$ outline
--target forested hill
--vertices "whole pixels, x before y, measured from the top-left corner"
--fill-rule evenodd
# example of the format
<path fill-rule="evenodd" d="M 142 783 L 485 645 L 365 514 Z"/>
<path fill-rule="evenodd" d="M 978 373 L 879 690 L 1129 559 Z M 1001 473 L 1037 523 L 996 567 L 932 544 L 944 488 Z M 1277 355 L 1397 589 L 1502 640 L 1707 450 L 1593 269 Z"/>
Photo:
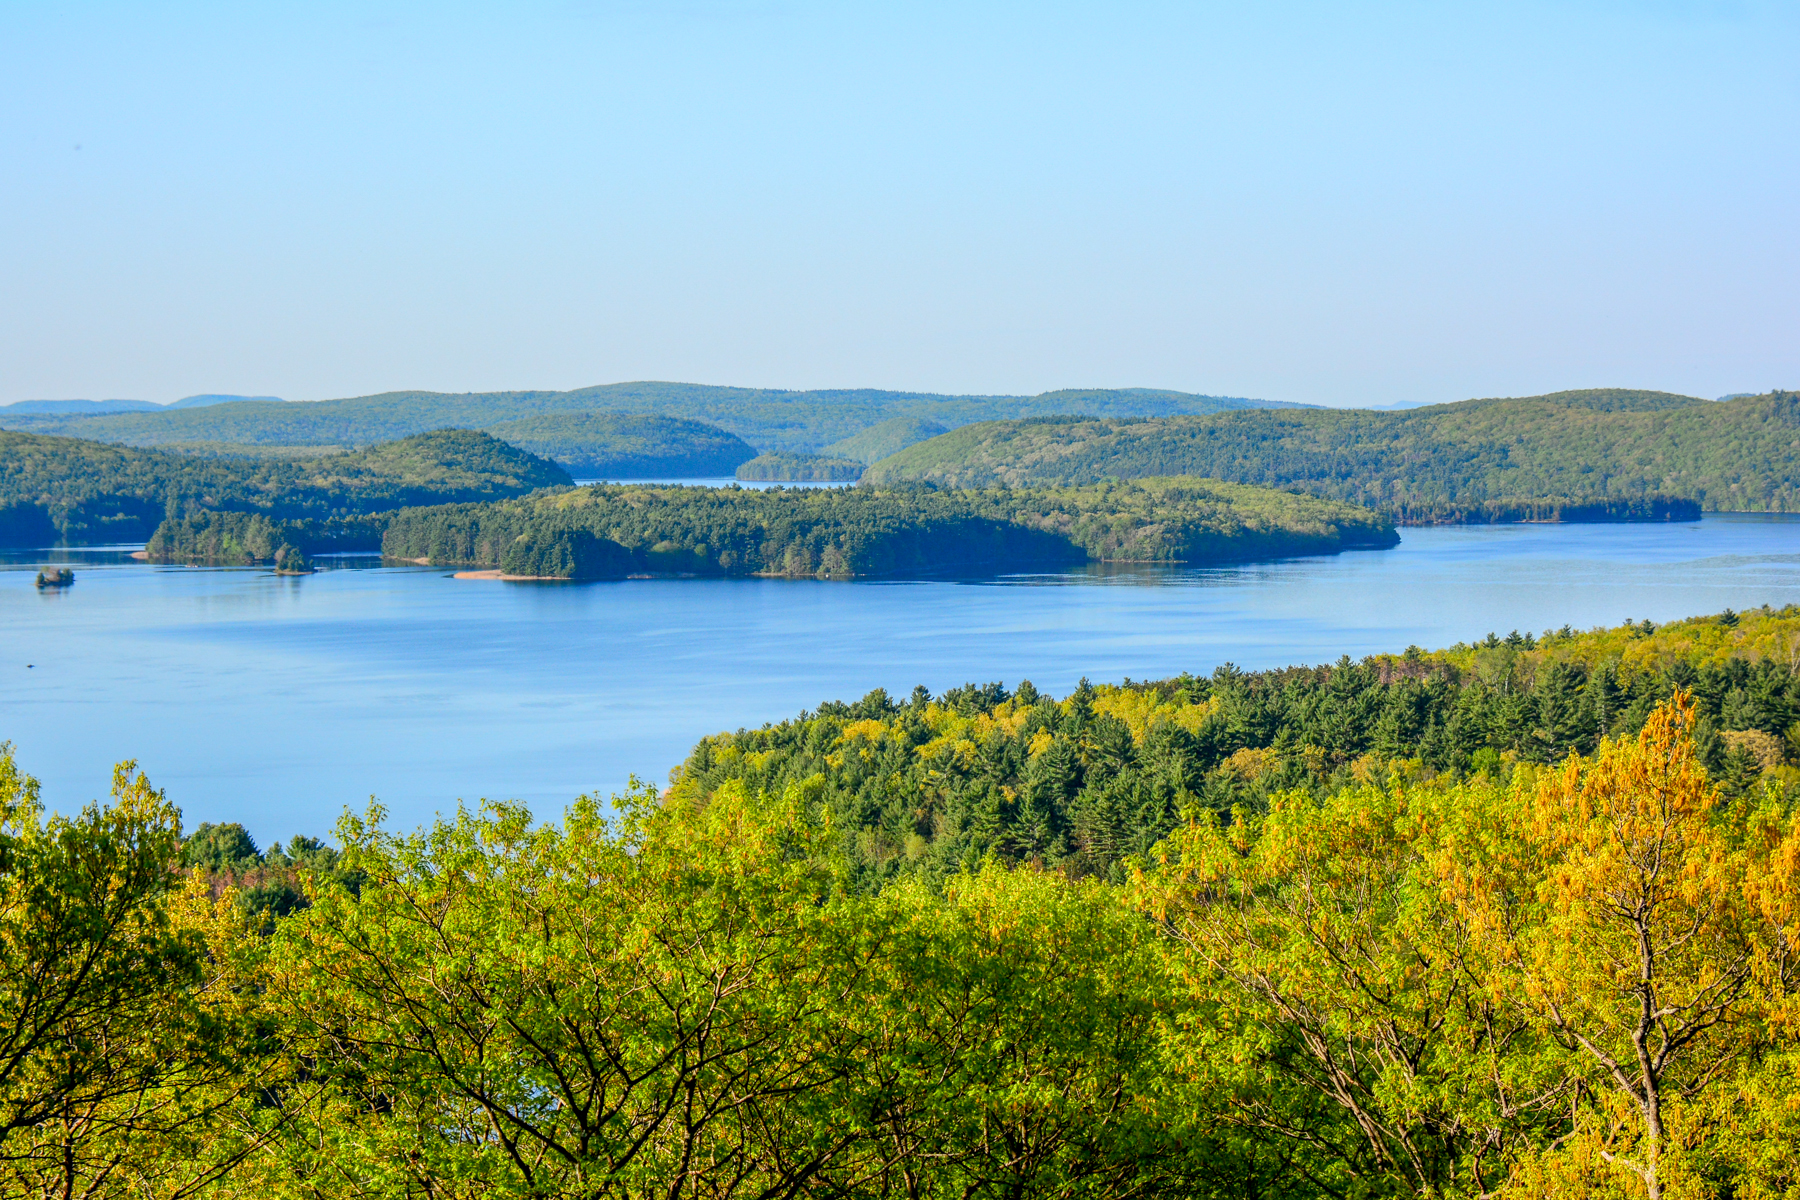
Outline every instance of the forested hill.
<path fill-rule="evenodd" d="M 1269 402 L 1150 389 L 1066 390 L 1031 396 L 960 396 L 864 389 L 793 391 L 640 381 L 570 390 L 449 394 L 411 391 L 315 402 L 234 402 L 192 410 L 94 415 L 0 413 L 0 428 L 74 436 L 137 446 L 165 445 L 355 447 L 446 427 L 490 429 L 502 423 L 557 413 L 604 412 L 683 418 L 718 426 L 763 451 L 813 452 L 896 418 L 912 418 L 947 429 L 979 421 L 1068 413 L 1126 417 L 1209 412 L 1261 406 Z M 907 438 L 914 427 L 902 421 L 887 426 L 882 436 L 889 441 Z M 552 442 L 568 444 L 560 433 Z"/>
<path fill-rule="evenodd" d="M 736 479 L 747 481 L 827 482 L 853 482 L 859 479 L 866 465 L 858 459 L 819 455 L 776 452 L 759 456 L 736 467 Z"/>
<path fill-rule="evenodd" d="M 460 806 L 420 830 L 392 829 L 377 804 L 338 823 L 334 846 L 304 835 L 263 850 L 234 822 L 184 831 L 176 800 L 124 761 L 109 801 L 47 814 L 26 764 L 0 740 L 0 1006 L 9 1042 L 0 1069 L 0 1196 L 550 1200 L 947 1200 L 1792 1200 L 1800 1173 L 1800 730 L 1800 608 L 1577 634 L 1569 630 L 1287 670 L 1081 687 L 1062 699 L 996 683 L 824 704 L 790 722 L 706 738 L 661 793 L 642 786 L 537 815 L 506 801 Z"/>
<path fill-rule="evenodd" d="M 1322 409 L 1236 412 L 1150 419 L 1053 419 L 990 423 L 965 427 L 904 449 L 871 467 L 866 479 L 883 483 L 924 480 L 955 486 L 1056 482 L 1188 473 L 1263 485 L 1300 488 L 1319 495 L 1385 509 L 1407 520 L 1439 519 L 1490 502 L 1681 496 L 1713 511 L 1800 511 L 1800 396 L 1786 391 L 1716 403 L 1657 392 L 1592 390 L 1523 398 L 1477 400 L 1397 412 Z"/>
<path fill-rule="evenodd" d="M 256 460 L 208 458 L 119 447 L 81 439 L 0 432 L 0 545 L 45 545 L 58 540 L 77 543 L 145 541 L 165 517 L 197 509 L 254 512 L 278 519 L 320 518 L 387 511 L 408 505 L 502 499 L 572 482 L 561 468 L 484 433 L 447 430 L 411 437 L 358 452 L 315 457 Z"/>
<path fill-rule="evenodd" d="M 382 547 L 389 557 L 499 569 L 518 576 L 613 577 L 639 572 L 844 578 L 968 570 L 1020 570 L 1097 560 L 1151 562 L 1218 562 L 1391 546 L 1398 540 L 1390 523 L 1367 509 L 1275 491 L 1193 479 L 1161 479 L 1083 487 L 941 491 L 927 487 L 757 490 L 729 488 L 595 486 L 503 503 L 407 509 L 390 519 Z"/>
<path fill-rule="evenodd" d="M 1765 781 L 1800 789 L 1800 609 L 1787 608 L 1582 632 L 1513 633 L 1434 652 L 1420 650 L 1246 674 L 1228 664 L 1203 677 L 1081 687 L 1059 701 L 1023 681 L 1013 691 L 996 682 L 897 700 L 879 690 L 854 703 L 827 703 L 797 719 L 704 739 L 673 778 L 673 799 L 698 805 L 730 784 L 760 795 L 803 787 L 832 818 L 832 827 L 869 883 L 917 873 L 939 881 L 991 858 L 1124 881 L 1123 859 L 1144 854 L 1197 812 L 1262 814 L 1279 794 L 1297 789 L 1320 797 L 1386 779 L 1509 773 L 1593 751 L 1604 737 L 1634 736 L 1655 706 L 1684 688 L 1698 705 L 1700 758 L 1732 794 L 1754 793 Z"/>
<path fill-rule="evenodd" d="M 526 451 L 558 463 L 576 477 L 624 479 L 664 477 L 730 477 L 739 465 L 756 457 L 757 450 L 737 436 L 703 422 L 663 416 L 598 412 L 546 413 L 491 425 L 484 431 Z"/>

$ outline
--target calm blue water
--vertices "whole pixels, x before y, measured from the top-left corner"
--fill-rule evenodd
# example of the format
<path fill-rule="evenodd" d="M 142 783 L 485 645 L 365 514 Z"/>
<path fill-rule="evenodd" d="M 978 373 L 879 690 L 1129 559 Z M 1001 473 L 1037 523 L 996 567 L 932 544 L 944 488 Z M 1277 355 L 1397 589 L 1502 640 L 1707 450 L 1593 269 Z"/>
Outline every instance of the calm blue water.
<path fill-rule="evenodd" d="M 659 783 L 701 735 L 789 716 L 824 699 L 854 698 L 879 685 L 899 697 L 921 682 L 935 692 L 968 681 L 1028 679 L 1060 695 L 1085 675 L 1097 681 L 1208 672 L 1223 660 L 1257 668 L 1468 640 L 1496 631 L 1604 624 L 1800 602 L 1800 519 L 1727 516 L 1692 524 L 1408 529 L 1399 548 L 1212 570 L 1116 570 L 958 582 L 846 583 L 760 580 L 542 584 L 454 581 L 442 569 L 351 567 L 284 579 L 265 571 L 145 567 L 116 550 L 12 554 L 0 575 L 0 739 L 10 739 L 56 808 L 104 795 L 113 761 L 134 756 L 195 821 L 242 820 L 263 843 L 299 832 L 326 834 L 342 810 L 378 796 L 404 826 L 480 796 L 523 799 L 548 817 L 581 791 L 616 792 L 631 772 Z M 64 593 L 36 591 L 33 572 L 50 561 L 73 564 L 79 580 Z"/>

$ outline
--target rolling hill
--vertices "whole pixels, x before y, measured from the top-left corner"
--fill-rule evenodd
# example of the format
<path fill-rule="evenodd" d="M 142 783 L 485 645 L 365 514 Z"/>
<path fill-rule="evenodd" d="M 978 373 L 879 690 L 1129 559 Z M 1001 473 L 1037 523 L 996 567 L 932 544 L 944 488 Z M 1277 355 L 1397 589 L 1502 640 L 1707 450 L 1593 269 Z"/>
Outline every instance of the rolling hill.
<path fill-rule="evenodd" d="M 1144 419 L 1056 418 L 974 424 L 906 448 L 872 466 L 864 479 L 872 483 L 915 481 L 967 487 L 1189 474 L 1291 489 L 1386 509 L 1406 520 L 1456 519 L 1459 510 L 1490 503 L 1547 500 L 1632 500 L 1658 496 L 1687 498 L 1712 511 L 1800 511 L 1800 394 L 1780 392 L 1722 402 L 1648 391 L 1595 389 L 1531 397 L 1476 400 L 1401 411 L 1333 410 L 1238 411 Z"/>
<path fill-rule="evenodd" d="M 654 382 L 612 384 L 569 391 L 523 391 L 455 394 L 411 391 L 315 402 L 233 401 L 196 408 L 92 414 L 0 411 L 0 428 L 84 438 L 140 447 L 204 446 L 250 452 L 264 446 L 357 447 L 442 428 L 492 428 L 500 424 L 551 414 L 598 412 L 662 416 L 707 422 L 743 439 L 759 451 L 814 452 L 896 418 L 917 418 L 949 429 L 975 422 L 1072 413 L 1103 417 L 1143 417 L 1273 406 L 1271 402 L 1146 389 L 1056 391 L 1036 396 L 959 396 L 871 390 L 786 391 Z M 890 427 L 887 436 L 905 440 L 905 427 Z"/>
<path fill-rule="evenodd" d="M 755 458 L 757 451 L 742 439 L 715 426 L 698 421 L 662 416 L 595 412 L 546 413 L 488 426 L 484 431 L 528 452 L 556 462 L 577 477 L 616 479 L 672 477 L 730 476 L 740 464 Z"/>
<path fill-rule="evenodd" d="M 775 452 L 759 456 L 739 466 L 734 474 L 737 479 L 745 481 L 790 482 L 851 482 L 859 479 L 866 466 L 860 460 L 828 455 L 816 455 Z"/>
<path fill-rule="evenodd" d="M 871 464 L 906 447 L 948 432 L 948 427 L 935 421 L 920 417 L 895 417 L 879 423 L 824 448 L 823 453 Z"/>
<path fill-rule="evenodd" d="M 253 512 L 280 519 L 319 519 L 394 510 L 409 505 L 498 500 L 572 482 L 561 468 L 482 432 L 447 430 L 414 436 L 361 451 L 315 458 L 248 461 L 205 458 L 107 445 L 82 439 L 0 432 L 0 546 L 42 546 L 57 540 L 76 543 L 144 541 L 165 517 L 195 509 Z"/>

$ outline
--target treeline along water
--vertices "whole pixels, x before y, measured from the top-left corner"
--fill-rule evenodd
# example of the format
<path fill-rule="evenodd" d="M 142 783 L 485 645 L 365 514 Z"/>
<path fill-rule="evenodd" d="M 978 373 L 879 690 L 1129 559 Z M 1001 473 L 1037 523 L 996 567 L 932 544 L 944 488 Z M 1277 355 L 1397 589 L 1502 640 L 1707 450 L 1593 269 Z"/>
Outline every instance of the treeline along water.
<path fill-rule="evenodd" d="M 292 1197 L 466 1194 L 536 1200 L 655 1195 L 694 1200 L 911 1196 L 1517 1200 L 1553 1195 L 1731 1200 L 1788 1195 L 1800 1168 L 1800 1035 L 1792 1019 L 1800 961 L 1800 605 L 1585 633 L 1564 629 L 1313 668 L 1078 689 L 1060 701 L 1021 682 L 833 702 L 780 727 L 708 739 L 664 792 L 576 798 L 555 816 L 491 801 L 405 832 L 375 808 L 266 852 L 234 821 L 183 833 L 175 805 L 130 761 L 115 770 L 110 803 L 44 823 L 36 784 L 0 746 L 0 998 L 11 1048 L 0 1062 L 0 1192 Z"/>
<path fill-rule="evenodd" d="M 1693 524 L 1492 526 L 1409 529 L 1394 549 L 1203 569 L 1090 565 L 1037 575 L 896 583 L 710 578 L 583 584 L 453 582 L 446 571 L 406 566 L 277 578 L 266 569 L 148 568 L 115 551 L 16 554 L 0 577 L 0 708 L 4 729 L 55 805 L 73 805 L 106 791 L 105 760 L 136 754 L 179 794 L 190 821 L 243 820 L 265 841 L 329 828 L 339 812 L 378 795 L 407 826 L 462 799 L 508 795 L 550 811 L 583 790 L 616 791 L 631 772 L 660 783 L 703 736 L 774 720 L 881 687 L 901 701 L 920 683 L 938 693 L 968 682 L 1027 680 L 1060 697 L 1079 683 L 1209 674 L 1224 661 L 1256 670 L 1524 632 L 1680 616 L 1800 601 L 1800 523 L 1781 517 L 1709 517 Z M 31 583 L 50 560 L 75 566 L 75 586 L 46 596 Z"/>
<path fill-rule="evenodd" d="M 934 697 L 922 686 L 905 698 L 879 690 L 777 724 L 704 739 L 676 775 L 671 797 L 699 807 L 727 787 L 763 795 L 799 789 L 830 811 L 847 859 L 870 886 L 907 874 L 942 881 L 992 858 L 1125 882 L 1127 859 L 1145 855 L 1196 813 L 1264 812 L 1285 792 L 1333 795 L 1405 761 L 1405 770 L 1456 777 L 1517 762 L 1547 764 L 1594 751 L 1604 738 L 1635 735 L 1656 706 L 1683 690 L 1695 700 L 1697 758 L 1732 797 L 1756 794 L 1777 766 L 1800 791 L 1800 639 L 1800 607 L 1720 615 L 1667 627 L 1631 622 L 1605 633 L 1490 634 L 1475 644 L 1251 673 L 1223 664 L 1209 673 L 1134 685 L 1082 683 L 1060 702 L 1030 684 L 968 684 Z"/>
<path fill-rule="evenodd" d="M 571 482 L 564 470 L 487 434 L 465 430 L 440 430 L 353 452 L 291 458 L 208 457 L 133 449 L 80 439 L 0 432 L 0 546 L 31 547 L 61 542 L 94 544 L 147 539 L 163 520 L 213 512 L 255 513 L 267 519 L 313 521 L 394 510 L 407 505 L 510 497 Z"/>
<path fill-rule="evenodd" d="M 1389 519 L 1364 508 L 1294 494 L 1198 479 L 1172 478 L 1071 487 L 940 490 L 929 487 L 770 490 L 594 486 L 498 504 L 451 505 L 405 510 L 390 518 L 381 546 L 388 557 L 508 569 L 508 558 L 558 564 L 545 574 L 602 577 L 646 570 L 667 573 L 848 577 L 935 573 L 953 569 L 1013 570 L 1086 561 L 1221 562 L 1394 545 L 1399 540 Z"/>

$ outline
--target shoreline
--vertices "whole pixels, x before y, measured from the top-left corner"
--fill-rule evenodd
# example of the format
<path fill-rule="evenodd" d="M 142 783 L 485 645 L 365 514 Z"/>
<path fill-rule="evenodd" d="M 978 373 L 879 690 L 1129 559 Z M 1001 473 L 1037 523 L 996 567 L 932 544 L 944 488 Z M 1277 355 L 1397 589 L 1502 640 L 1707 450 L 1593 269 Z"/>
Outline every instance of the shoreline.
<path fill-rule="evenodd" d="M 566 577 L 550 576 L 508 575 L 497 569 L 454 572 L 451 578 L 459 580 L 577 582 Z"/>

